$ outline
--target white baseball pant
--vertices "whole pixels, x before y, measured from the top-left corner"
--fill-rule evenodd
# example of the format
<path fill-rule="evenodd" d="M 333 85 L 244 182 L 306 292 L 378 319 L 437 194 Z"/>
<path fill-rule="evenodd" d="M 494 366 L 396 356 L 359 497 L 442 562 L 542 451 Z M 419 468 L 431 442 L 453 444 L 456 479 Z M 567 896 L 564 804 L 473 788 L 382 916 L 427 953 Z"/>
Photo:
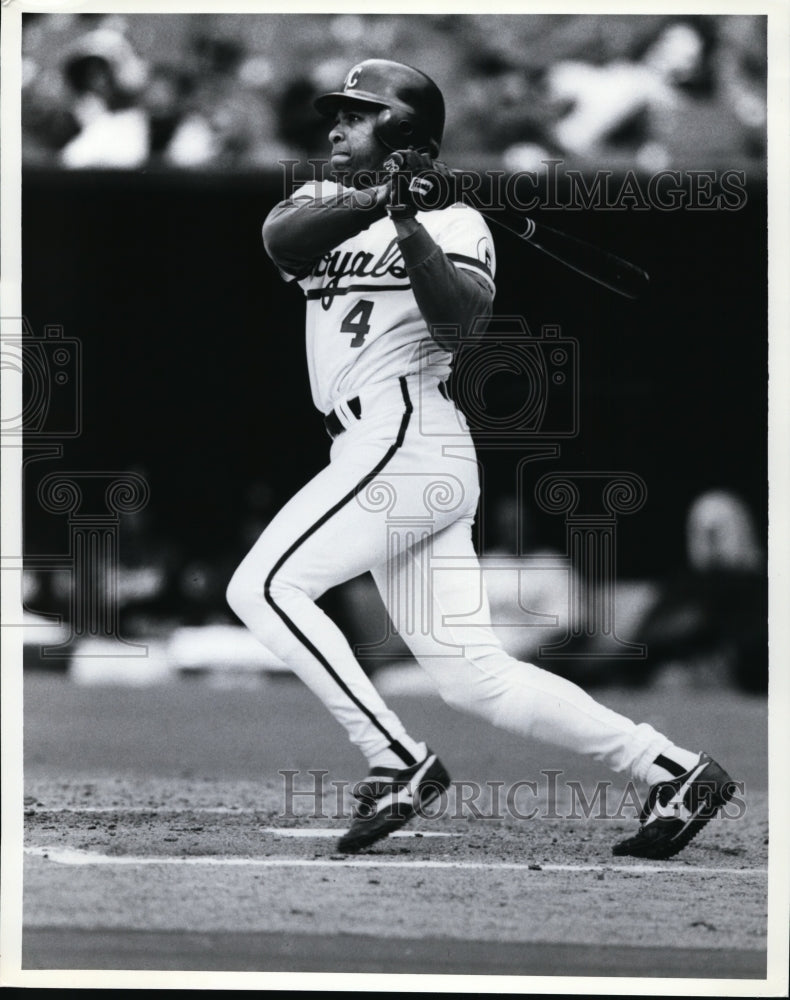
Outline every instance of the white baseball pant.
<path fill-rule="evenodd" d="M 314 603 L 325 591 L 370 570 L 395 626 L 446 702 L 510 731 L 588 755 L 614 770 L 644 781 L 655 758 L 673 745 L 666 737 L 603 706 L 570 681 L 506 654 L 491 627 L 484 585 L 472 541 L 472 526 L 479 497 L 479 473 L 464 415 L 439 391 L 439 381 L 412 376 L 370 387 L 359 396 L 360 418 L 343 403 L 335 411 L 346 430 L 333 440 L 330 464 L 311 480 L 276 515 L 236 571 L 227 589 L 228 604 L 264 645 L 284 661 L 321 700 L 370 762 L 388 749 L 406 764 L 414 763 L 414 742 L 358 663 L 341 629 Z"/>

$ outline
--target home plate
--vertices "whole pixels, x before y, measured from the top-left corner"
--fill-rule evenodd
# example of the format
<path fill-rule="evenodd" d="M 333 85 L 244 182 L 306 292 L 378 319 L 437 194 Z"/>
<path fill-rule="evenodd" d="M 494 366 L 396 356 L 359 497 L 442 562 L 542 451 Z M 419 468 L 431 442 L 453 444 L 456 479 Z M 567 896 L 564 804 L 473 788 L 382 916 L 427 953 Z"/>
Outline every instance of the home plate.
<path fill-rule="evenodd" d="M 281 837 L 304 838 L 336 838 L 343 835 L 346 831 L 334 828 L 299 828 L 265 827 L 260 831 Z M 415 838 L 445 838 L 463 836 L 457 833 L 430 831 L 396 831 L 388 835 L 392 837 Z"/>

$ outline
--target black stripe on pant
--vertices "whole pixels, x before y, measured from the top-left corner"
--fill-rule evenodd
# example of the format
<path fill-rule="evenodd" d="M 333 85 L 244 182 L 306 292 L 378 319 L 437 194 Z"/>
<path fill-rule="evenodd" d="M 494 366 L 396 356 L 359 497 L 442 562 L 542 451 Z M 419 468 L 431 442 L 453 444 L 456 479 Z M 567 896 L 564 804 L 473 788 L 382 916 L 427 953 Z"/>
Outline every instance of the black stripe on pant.
<path fill-rule="evenodd" d="M 323 666 L 346 695 L 370 720 L 388 740 L 391 749 L 409 766 L 416 763 L 414 758 L 399 741 L 395 740 L 372 712 L 354 695 L 323 654 L 276 603 L 271 594 L 271 584 L 274 576 L 295 551 L 336 513 L 352 500 L 386 467 L 403 443 L 413 410 L 405 377 L 400 377 L 400 385 L 405 408 L 396 439 L 376 466 L 366 475 L 340 500 L 299 537 L 277 561 L 269 573 L 264 584 L 264 596 L 267 602 L 293 634 Z"/>

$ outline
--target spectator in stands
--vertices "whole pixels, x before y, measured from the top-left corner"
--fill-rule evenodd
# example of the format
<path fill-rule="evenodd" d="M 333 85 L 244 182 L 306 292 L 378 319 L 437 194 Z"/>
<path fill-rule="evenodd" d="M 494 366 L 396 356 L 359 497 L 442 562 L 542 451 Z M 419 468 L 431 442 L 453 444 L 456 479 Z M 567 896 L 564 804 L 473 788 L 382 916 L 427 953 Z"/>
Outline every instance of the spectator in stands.
<path fill-rule="evenodd" d="M 765 691 L 767 686 L 768 648 L 767 619 L 767 579 L 765 557 L 751 513 L 741 497 L 728 490 L 713 490 L 700 495 L 689 507 L 686 525 L 687 566 L 677 578 L 667 581 L 658 600 L 647 615 L 641 627 L 639 639 L 648 645 L 649 662 L 655 669 L 675 662 L 690 675 L 701 670 L 704 681 L 711 672 L 722 682 L 731 680 L 744 690 L 754 693 Z"/>
<path fill-rule="evenodd" d="M 60 149 L 80 131 L 80 127 L 71 109 L 72 96 L 59 66 L 48 65 L 42 55 L 42 39 L 46 36 L 47 24 L 44 15 L 26 14 L 23 22 L 22 45 L 22 92 L 21 99 L 22 156 L 24 164 L 51 164 Z"/>
<path fill-rule="evenodd" d="M 767 138 L 766 134 L 767 116 L 766 86 L 767 70 L 766 25 L 764 16 L 719 17 L 719 29 L 723 40 L 717 55 L 716 70 L 723 101 L 732 111 L 741 131 L 741 150 L 747 157 L 761 159 L 766 155 Z"/>
<path fill-rule="evenodd" d="M 164 71 L 155 73 L 154 87 L 148 96 L 149 106 L 166 119 L 171 118 L 173 126 L 169 140 L 158 152 L 163 162 L 173 166 L 221 169 L 248 169 L 270 165 L 272 161 L 294 156 L 294 150 L 281 144 L 276 134 L 278 123 L 273 101 L 273 76 L 267 60 L 260 56 L 247 54 L 242 44 L 236 40 L 199 36 L 194 43 L 191 58 L 185 61 L 190 70 L 181 77 L 189 82 L 179 90 L 173 88 Z"/>
<path fill-rule="evenodd" d="M 664 25 L 658 35 L 628 59 L 616 60 L 600 66 L 573 60 L 557 62 L 546 75 L 547 90 L 559 115 L 552 129 L 553 137 L 563 151 L 589 163 L 617 163 L 646 170 L 688 165 L 677 161 L 692 154 L 697 158 L 701 140 L 709 150 L 724 153 L 731 147 L 731 137 L 725 123 L 733 117 L 715 95 L 712 62 L 717 42 L 714 18 L 676 18 Z"/>
<path fill-rule="evenodd" d="M 559 148 L 549 134 L 551 109 L 544 98 L 540 83 L 541 73 L 496 51 L 483 49 L 470 54 L 467 73 L 461 85 L 461 97 L 456 114 L 456 133 L 461 136 L 460 143 L 466 145 L 471 134 L 482 150 L 500 153 L 504 152 L 505 167 L 515 170 L 531 170 L 540 168 L 541 161 L 557 153 Z M 460 155 L 469 156 L 469 149 L 459 149 Z M 448 145 L 448 152 L 451 156 L 454 152 Z"/>
<path fill-rule="evenodd" d="M 176 137 L 186 130 L 190 121 L 190 98 L 194 91 L 195 84 L 193 75 L 176 64 L 170 65 L 159 65 L 151 67 L 147 86 L 142 97 L 142 104 L 148 114 L 150 145 L 149 153 L 152 164 L 176 165 L 178 160 L 170 154 L 179 141 Z"/>
<path fill-rule="evenodd" d="M 80 37 L 63 62 L 63 74 L 75 97 L 72 110 L 80 131 L 60 151 L 60 162 L 68 168 L 136 168 L 147 162 L 149 151 L 149 134 L 147 115 L 137 102 L 147 78 L 147 65 L 135 53 L 127 39 L 119 32 L 106 28 L 99 28 Z"/>

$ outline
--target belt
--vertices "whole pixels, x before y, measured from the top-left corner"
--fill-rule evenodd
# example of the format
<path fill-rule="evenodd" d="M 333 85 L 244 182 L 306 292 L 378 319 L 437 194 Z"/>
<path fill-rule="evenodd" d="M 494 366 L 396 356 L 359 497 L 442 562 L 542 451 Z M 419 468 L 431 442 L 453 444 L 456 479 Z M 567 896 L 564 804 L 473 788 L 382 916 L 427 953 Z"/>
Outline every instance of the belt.
<path fill-rule="evenodd" d="M 333 440 L 345 431 L 346 427 L 334 409 L 324 417 L 324 424 L 329 435 Z M 360 420 L 362 413 L 362 409 L 360 397 L 358 396 L 347 400 L 345 404 L 356 418 Z M 439 392 L 446 400 L 451 401 L 450 393 L 446 382 L 441 382 L 438 386 Z"/>
<path fill-rule="evenodd" d="M 346 429 L 335 411 L 334 409 L 324 417 L 324 423 L 330 438 L 334 439 Z M 346 405 L 356 418 L 360 419 L 362 410 L 360 397 L 356 396 L 346 401 Z"/>

